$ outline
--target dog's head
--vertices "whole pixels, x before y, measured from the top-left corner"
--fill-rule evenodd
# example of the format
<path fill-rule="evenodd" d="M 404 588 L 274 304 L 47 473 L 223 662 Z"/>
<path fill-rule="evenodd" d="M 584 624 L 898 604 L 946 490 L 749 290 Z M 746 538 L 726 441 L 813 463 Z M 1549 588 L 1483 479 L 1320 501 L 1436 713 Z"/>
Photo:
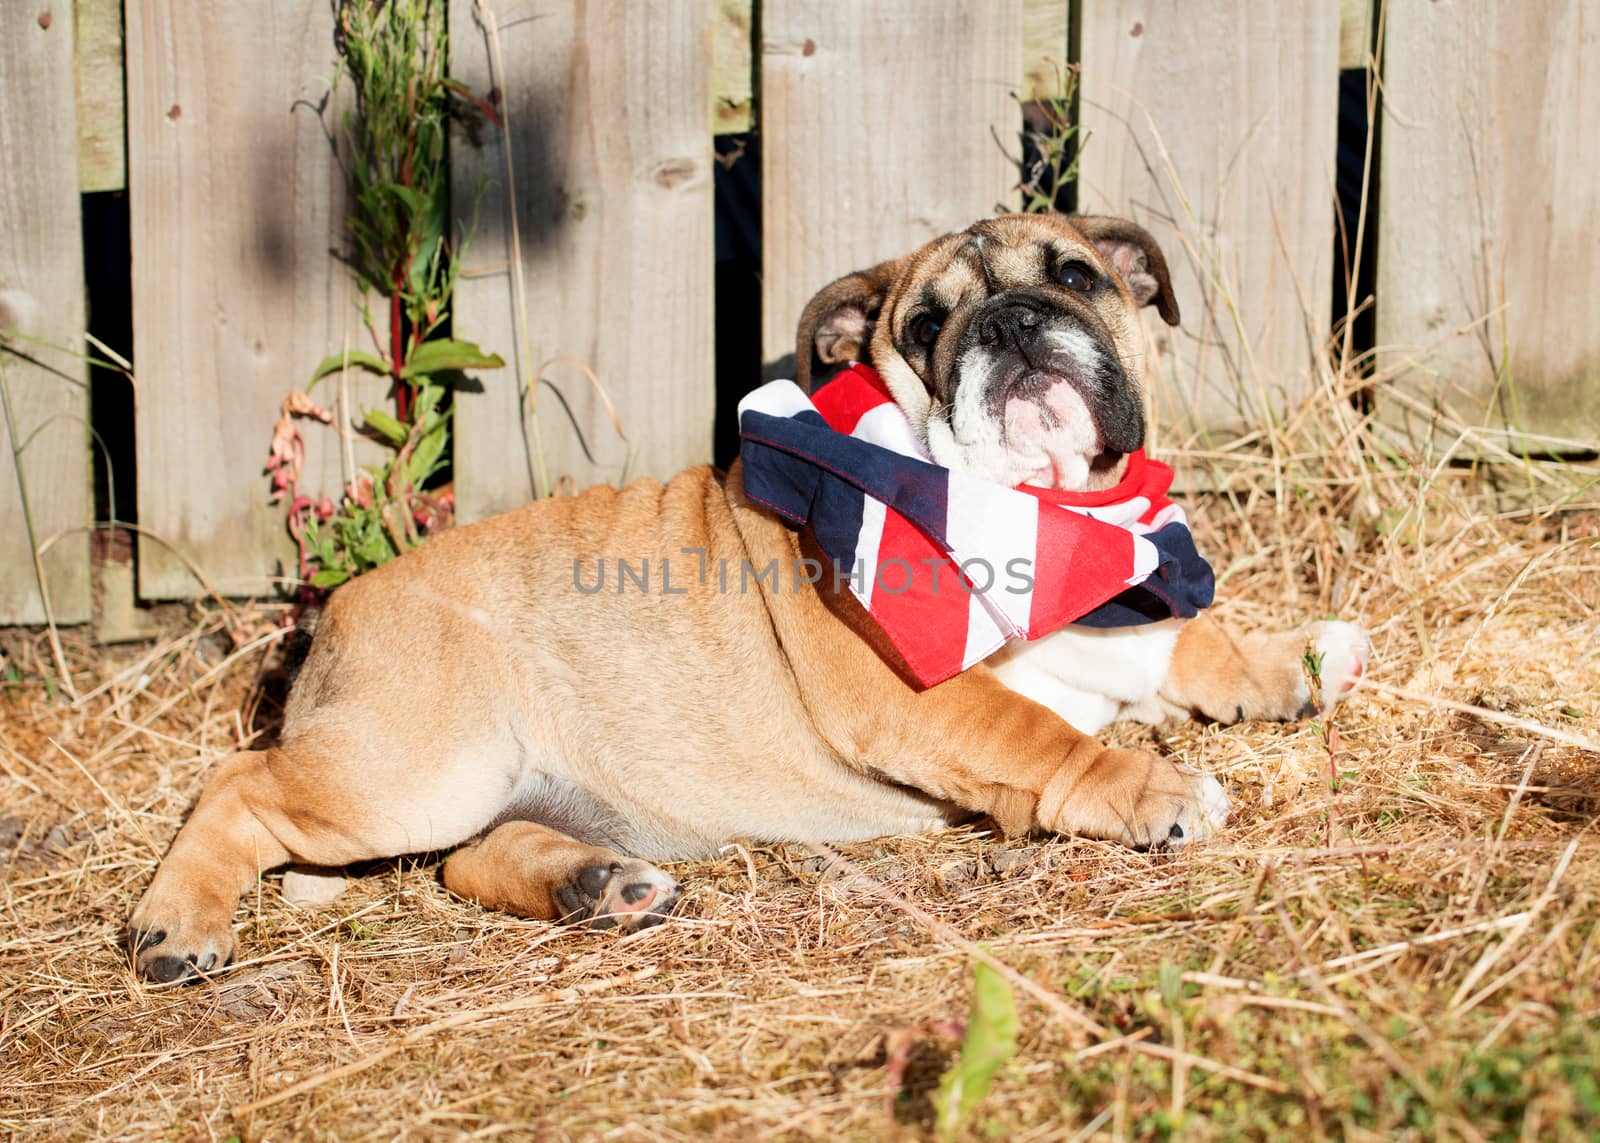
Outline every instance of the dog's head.
<path fill-rule="evenodd" d="M 1125 456 L 1143 445 L 1142 338 L 1136 310 L 1152 303 L 1170 326 L 1180 321 L 1165 260 L 1151 234 L 1131 222 L 1110 217 L 1015 214 L 992 218 L 936 240 L 909 255 L 838 279 L 815 296 L 804 310 L 798 330 L 797 371 L 803 389 L 831 365 L 862 359 L 874 366 L 936 460 L 945 467 L 1006 484 L 1028 483 L 1075 491 L 1111 486 L 1122 474 Z"/>

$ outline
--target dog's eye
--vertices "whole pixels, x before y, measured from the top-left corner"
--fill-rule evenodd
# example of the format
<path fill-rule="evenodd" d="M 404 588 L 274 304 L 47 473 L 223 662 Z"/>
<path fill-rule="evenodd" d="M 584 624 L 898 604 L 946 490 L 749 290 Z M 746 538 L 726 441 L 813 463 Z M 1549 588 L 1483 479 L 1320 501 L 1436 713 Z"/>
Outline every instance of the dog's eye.
<path fill-rule="evenodd" d="M 942 327 L 942 316 L 929 313 L 919 314 L 912 322 L 909 331 L 914 342 L 918 345 L 924 347 L 929 347 L 935 342 Z"/>
<path fill-rule="evenodd" d="M 1057 280 L 1068 289 L 1081 293 L 1089 293 L 1094 289 L 1095 281 L 1093 274 L 1088 268 L 1078 263 L 1069 263 L 1061 268 L 1057 274 Z"/>

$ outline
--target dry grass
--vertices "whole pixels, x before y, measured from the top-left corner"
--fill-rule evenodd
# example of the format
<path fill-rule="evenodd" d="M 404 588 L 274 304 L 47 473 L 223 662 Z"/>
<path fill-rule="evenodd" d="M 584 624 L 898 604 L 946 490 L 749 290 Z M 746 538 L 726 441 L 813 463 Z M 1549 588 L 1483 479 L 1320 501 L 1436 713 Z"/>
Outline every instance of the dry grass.
<path fill-rule="evenodd" d="M 1223 614 L 1239 623 L 1286 625 L 1325 611 L 1368 619 L 1379 651 L 1372 684 L 1338 714 L 1336 736 L 1313 724 L 1118 730 L 1219 774 L 1236 792 L 1237 818 L 1222 839 L 1174 859 L 1059 838 L 1004 842 L 979 828 L 852 846 L 846 869 L 803 847 L 733 847 L 721 861 L 677 868 L 691 889 L 679 920 L 631 938 L 571 932 L 486 912 L 448 897 L 427 859 L 375 865 L 335 905 L 303 912 L 285 904 L 271 875 L 238 913 L 246 960 L 213 982 L 175 990 L 136 983 L 121 944 L 121 925 L 216 755 L 274 717 L 250 702 L 273 647 L 273 610 L 193 611 L 162 646 L 110 651 L 68 641 L 80 702 L 46 695 L 47 641 L 12 632 L 5 651 L 23 680 L 0 696 L 0 894 L 0 1129 L 31 1137 L 397 1138 L 509 1133 L 545 1138 L 920 1137 L 931 1133 L 930 1090 L 955 1049 L 939 1030 L 966 1015 L 972 941 L 1021 975 L 1022 1043 L 966 1130 L 983 1138 L 1312 1137 L 1578 1138 L 1600 1122 L 1600 846 L 1600 757 L 1579 744 L 1600 741 L 1600 517 L 1592 512 L 1594 469 L 1546 463 L 1476 473 L 1405 456 L 1386 460 L 1332 378 L 1259 452 L 1179 458 L 1214 466 L 1198 533 L 1222 575 Z"/>

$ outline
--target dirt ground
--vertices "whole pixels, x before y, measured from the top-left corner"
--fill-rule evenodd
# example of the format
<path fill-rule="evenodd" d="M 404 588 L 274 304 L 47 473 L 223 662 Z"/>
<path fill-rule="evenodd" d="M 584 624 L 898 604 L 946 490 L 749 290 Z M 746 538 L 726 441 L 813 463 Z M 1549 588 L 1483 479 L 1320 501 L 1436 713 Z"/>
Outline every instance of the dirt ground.
<path fill-rule="evenodd" d="M 331 906 L 292 907 L 272 874 L 240 906 L 241 961 L 213 980 L 186 988 L 152 987 L 132 978 L 121 927 L 217 754 L 272 728 L 278 606 L 201 603 L 169 613 L 162 642 L 106 649 L 64 632 L 76 700 L 58 682 L 43 632 L 0 633 L 0 1130 L 14 1138 L 427 1139 L 502 1134 L 540 1139 L 921 1138 L 934 1135 L 933 1089 L 957 1055 L 978 955 L 1008 966 L 1021 1021 L 1017 1049 L 959 1134 L 971 1138 L 1584 1138 L 1600 1129 L 1600 570 L 1594 468 L 1526 465 L 1507 480 L 1447 466 L 1331 462 L 1326 451 L 1280 448 L 1280 464 L 1226 469 L 1196 506 L 1197 537 L 1219 571 L 1222 616 L 1241 625 L 1293 625 L 1328 612 L 1370 623 L 1378 657 L 1367 686 L 1325 723 L 1116 727 L 1111 737 L 1178 755 L 1223 779 L 1235 797 L 1235 819 L 1219 839 L 1173 858 L 1064 838 L 1003 839 L 979 826 L 822 852 L 799 846 L 732 845 L 720 860 L 673 867 L 690 891 L 674 921 L 631 937 L 572 931 L 486 912 L 446 894 L 431 856 L 366 866 Z"/>

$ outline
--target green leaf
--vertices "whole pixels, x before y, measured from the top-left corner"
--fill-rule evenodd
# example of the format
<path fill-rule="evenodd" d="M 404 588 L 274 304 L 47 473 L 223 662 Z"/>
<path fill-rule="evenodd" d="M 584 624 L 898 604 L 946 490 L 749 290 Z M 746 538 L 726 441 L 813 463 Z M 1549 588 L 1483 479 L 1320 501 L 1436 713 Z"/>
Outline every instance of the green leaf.
<path fill-rule="evenodd" d="M 505 363 L 499 355 L 485 353 L 473 343 L 451 339 L 440 339 L 426 342 L 419 346 L 402 368 L 402 378 L 410 379 L 420 375 L 446 370 L 502 367 Z"/>
<path fill-rule="evenodd" d="M 332 588 L 340 585 L 350 578 L 349 573 L 343 569 L 333 568 L 325 568 L 315 573 L 311 579 L 312 586 L 323 588 Z"/>
<path fill-rule="evenodd" d="M 420 195 L 416 190 L 398 183 L 385 183 L 373 188 L 380 196 L 391 196 L 405 205 L 411 212 L 416 213 L 422 209 L 424 204 Z"/>
<path fill-rule="evenodd" d="M 1014 997 L 1008 982 L 984 961 L 974 964 L 972 1001 L 966 1032 L 958 1060 L 943 1074 L 935 1098 L 938 1130 L 941 1137 L 948 1138 L 955 1134 L 987 1092 L 995 1075 L 1017 1050 L 1018 1019 Z"/>
<path fill-rule="evenodd" d="M 368 567 L 377 567 L 398 555 L 388 536 L 380 529 L 374 529 L 376 534 L 370 534 L 352 549 L 353 554 Z"/>
<path fill-rule="evenodd" d="M 408 474 L 413 485 L 419 488 L 434 471 L 439 461 L 448 437 L 447 425 L 441 422 L 437 427 L 423 436 L 419 441 L 412 455 L 408 470 Z"/>
<path fill-rule="evenodd" d="M 364 410 L 365 424 L 397 448 L 403 445 L 408 435 L 408 431 L 396 418 L 380 409 L 371 408 Z"/>
<path fill-rule="evenodd" d="M 314 384 L 325 376 L 340 370 L 347 364 L 352 367 L 358 367 L 379 374 L 387 374 L 389 370 L 387 363 L 376 354 L 364 351 L 352 351 L 347 354 L 342 353 L 327 357 L 317 366 L 309 380 L 309 384 Z"/>
<path fill-rule="evenodd" d="M 425 384 L 417 390 L 412 418 L 413 422 L 427 425 L 431 419 L 438 421 L 432 416 L 446 391 L 443 387 L 431 384 Z"/>
<path fill-rule="evenodd" d="M 448 218 L 448 199 L 441 184 L 429 198 L 426 211 L 421 214 L 419 232 L 419 242 L 410 270 L 410 283 L 413 293 L 422 294 L 426 292 L 435 269 L 435 264 L 440 255 Z"/>

